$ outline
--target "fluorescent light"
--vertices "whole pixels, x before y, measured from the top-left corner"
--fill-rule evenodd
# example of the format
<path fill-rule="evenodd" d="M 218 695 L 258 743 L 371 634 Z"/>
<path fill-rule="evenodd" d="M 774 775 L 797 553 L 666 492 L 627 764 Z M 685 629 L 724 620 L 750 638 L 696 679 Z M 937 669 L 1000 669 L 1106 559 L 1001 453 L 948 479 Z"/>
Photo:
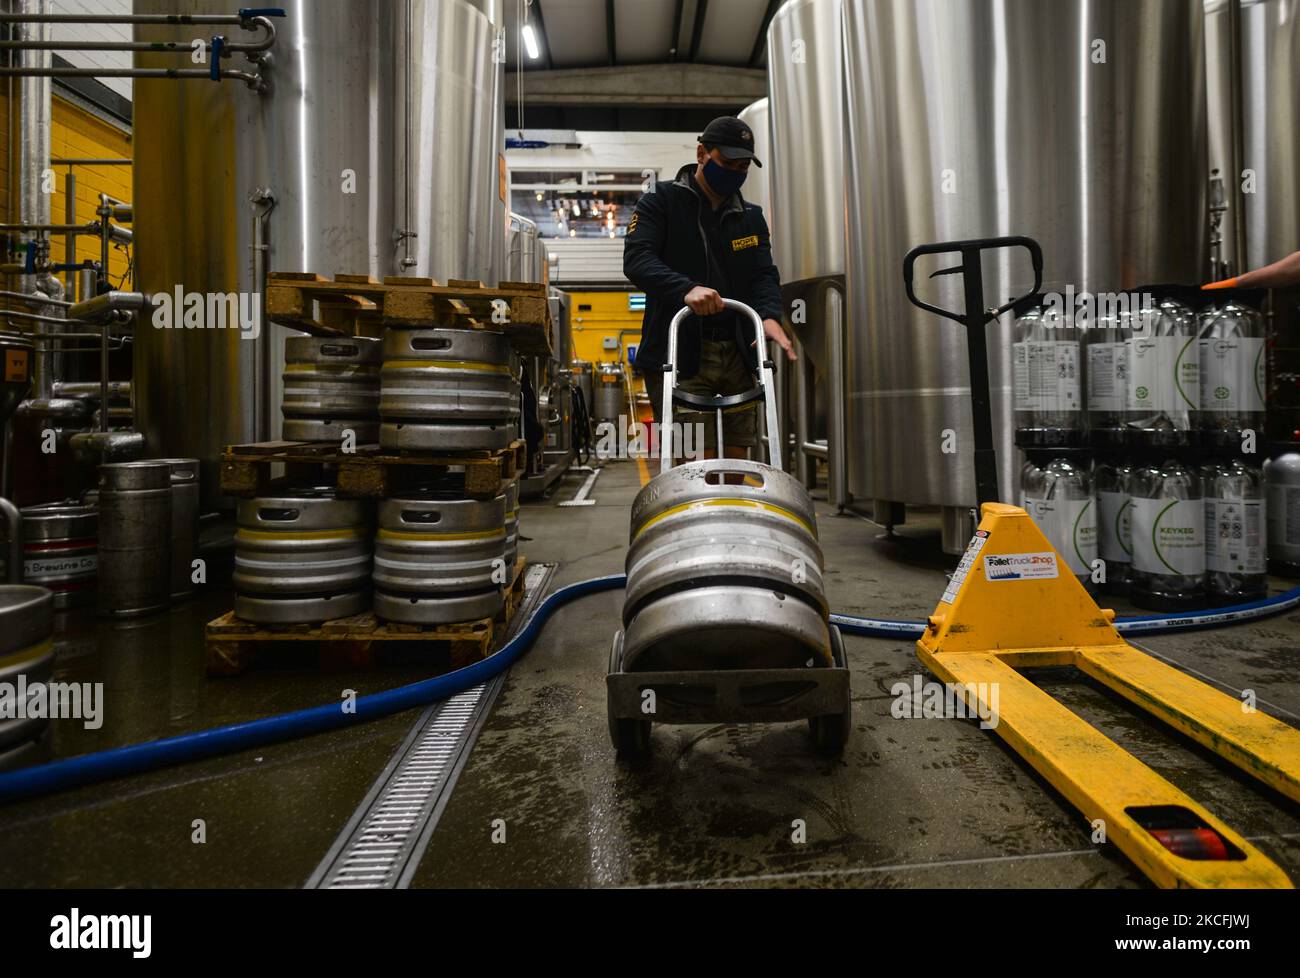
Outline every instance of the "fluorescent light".
<path fill-rule="evenodd" d="M 522 31 L 523 39 L 529 58 L 536 60 L 540 57 L 540 51 L 535 31 L 531 24 L 524 24 Z"/>

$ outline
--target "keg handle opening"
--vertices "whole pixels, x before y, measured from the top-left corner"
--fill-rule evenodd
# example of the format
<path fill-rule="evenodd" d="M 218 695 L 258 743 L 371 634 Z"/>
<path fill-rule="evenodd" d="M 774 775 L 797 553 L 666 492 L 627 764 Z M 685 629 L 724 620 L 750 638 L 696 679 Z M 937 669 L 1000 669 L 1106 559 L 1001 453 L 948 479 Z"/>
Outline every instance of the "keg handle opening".
<path fill-rule="evenodd" d="M 705 477 L 706 484 L 713 486 L 728 485 L 728 477 L 740 474 L 757 481 L 759 487 L 765 485 L 765 479 L 761 470 L 756 467 L 752 468 L 746 467 L 738 467 L 729 469 L 717 469 L 706 472 Z"/>
<path fill-rule="evenodd" d="M 402 523 L 425 525 L 433 525 L 441 522 L 441 512 L 402 511 L 401 516 Z"/>
<path fill-rule="evenodd" d="M 298 520 L 300 516 L 300 510 L 284 508 L 263 508 L 258 511 L 259 520 L 266 522 L 293 522 Z"/>
<path fill-rule="evenodd" d="M 352 357 L 358 355 L 359 349 L 355 345 L 333 344 L 325 344 L 320 347 L 320 352 L 322 356 L 336 357 Z"/>
<path fill-rule="evenodd" d="M 446 350 L 452 345 L 450 339 L 439 337 L 412 337 L 409 341 L 410 348 L 414 350 L 423 351 Z"/>
<path fill-rule="evenodd" d="M 753 325 L 756 337 L 755 347 L 758 359 L 758 384 L 748 392 L 724 397 L 704 397 L 677 390 L 677 367 L 678 331 L 683 320 L 693 312 L 685 305 L 674 317 L 669 325 L 667 360 L 663 368 L 664 376 L 660 439 L 661 462 L 660 473 L 670 471 L 673 463 L 673 404 L 680 404 L 699 410 L 715 412 L 717 427 L 717 449 L 720 456 L 723 450 L 723 410 L 762 400 L 765 407 L 766 433 L 769 466 L 782 469 L 782 456 L 776 400 L 770 393 L 773 389 L 775 364 L 767 356 L 767 340 L 763 320 L 753 308 L 738 300 L 722 298 L 723 306 L 748 317 Z"/>

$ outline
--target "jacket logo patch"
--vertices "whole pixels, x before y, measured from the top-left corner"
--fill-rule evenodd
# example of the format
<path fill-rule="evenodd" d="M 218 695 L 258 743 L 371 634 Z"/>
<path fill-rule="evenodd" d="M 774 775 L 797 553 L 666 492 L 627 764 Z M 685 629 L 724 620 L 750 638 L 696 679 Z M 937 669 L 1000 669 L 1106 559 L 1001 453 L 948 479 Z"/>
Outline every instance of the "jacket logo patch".
<path fill-rule="evenodd" d="M 759 239 L 757 235 L 738 239 L 732 241 L 733 253 L 750 248 L 755 247 L 759 245 Z"/>
<path fill-rule="evenodd" d="M 636 229 L 639 217 L 639 213 L 634 213 L 629 223 L 627 231 L 627 235 L 631 235 Z"/>

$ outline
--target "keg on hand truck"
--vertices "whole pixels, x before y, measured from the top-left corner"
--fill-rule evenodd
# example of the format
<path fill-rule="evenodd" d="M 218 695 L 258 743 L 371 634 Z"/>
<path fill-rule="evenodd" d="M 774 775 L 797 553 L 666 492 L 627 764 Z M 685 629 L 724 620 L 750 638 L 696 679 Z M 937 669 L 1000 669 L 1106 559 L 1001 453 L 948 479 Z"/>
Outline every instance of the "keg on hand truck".
<path fill-rule="evenodd" d="M 639 494 L 632 509 L 623 628 L 614 635 L 607 680 L 608 718 L 611 741 L 621 757 L 643 758 L 649 753 L 651 723 L 783 722 L 807 719 L 815 745 L 825 754 L 841 753 L 852 725 L 849 675 L 839 631 L 829 623 L 813 503 L 803 485 L 782 470 L 778 421 L 762 320 L 750 307 L 731 299 L 723 303 L 753 321 L 760 357 L 758 386 L 747 392 L 726 397 L 691 394 L 677 389 L 677 331 L 690 310 L 683 309 L 670 322 L 660 438 L 660 472 Z M 761 401 L 765 404 L 769 465 L 747 460 L 710 459 L 674 466 L 673 406 L 718 414 L 725 410 Z"/>

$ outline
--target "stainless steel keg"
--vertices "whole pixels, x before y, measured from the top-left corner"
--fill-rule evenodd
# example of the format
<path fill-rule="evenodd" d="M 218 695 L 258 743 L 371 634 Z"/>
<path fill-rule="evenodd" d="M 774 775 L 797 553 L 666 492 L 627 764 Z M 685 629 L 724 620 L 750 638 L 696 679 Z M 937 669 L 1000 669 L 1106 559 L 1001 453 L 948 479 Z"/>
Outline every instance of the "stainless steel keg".
<path fill-rule="evenodd" d="M 374 562 L 374 612 L 385 620 L 414 624 L 438 624 L 469 621 L 494 616 L 501 608 L 508 567 L 506 557 L 505 499 L 499 496 L 492 500 L 461 499 L 451 492 L 423 491 L 380 503 Z"/>
<path fill-rule="evenodd" d="M 7 759 L 41 736 L 50 721 L 46 716 L 33 718 L 27 715 L 26 705 L 19 706 L 17 696 L 30 703 L 32 696 L 40 694 L 33 687 L 46 684 L 52 679 L 55 655 L 53 641 L 53 594 L 46 588 L 29 585 L 2 585 L 0 589 L 0 684 L 13 691 L 13 699 L 5 697 L 11 709 L 0 715 L 0 768 Z"/>
<path fill-rule="evenodd" d="M 198 459 L 163 459 L 170 468 L 171 504 L 171 600 L 182 600 L 192 595 L 195 588 L 193 581 L 193 564 L 198 546 L 200 494 L 200 463 Z"/>
<path fill-rule="evenodd" d="M 593 417 L 598 423 L 605 422 L 617 424 L 620 417 L 627 414 L 627 400 L 624 369 L 620 363 L 601 363 L 594 379 L 594 405 L 589 408 Z"/>
<path fill-rule="evenodd" d="M 143 461 L 100 466 L 99 495 L 99 561 L 98 606 L 101 614 L 128 617 L 146 614 L 168 607 L 171 590 L 171 466 L 165 461 Z"/>
<path fill-rule="evenodd" d="M 283 438 L 293 440 L 318 441 L 339 441 L 347 430 L 354 431 L 357 444 L 374 443 L 377 438 L 379 417 L 381 344 L 379 340 L 368 338 L 333 338 L 294 336 L 285 340 L 286 364 L 283 379 L 284 388 L 282 402 Z"/>
<path fill-rule="evenodd" d="M 626 670 L 684 669 L 775 668 L 830 664 L 830 642 L 823 579 L 823 558 L 816 534 L 815 509 L 805 489 L 795 478 L 769 466 L 738 460 L 709 460 L 689 463 L 660 474 L 639 493 L 632 508 L 631 545 L 625 562 L 628 580 L 623 618 L 626 630 L 622 657 Z"/>
<path fill-rule="evenodd" d="M 67 502 L 42 504 L 22 508 L 23 565 L 22 577 L 23 583 L 45 587 L 53 593 L 53 607 L 58 610 L 81 606 L 94 601 L 98 571 L 98 510 L 92 506 Z M 7 562 L 0 557 L 0 579 L 7 576 Z M 7 529 L 0 524 L 0 540 L 7 541 Z"/>
<path fill-rule="evenodd" d="M 512 407 L 517 401 L 517 391 L 509 367 L 510 345 L 505 335 L 490 330 L 432 329 L 389 329 L 383 342 L 383 367 L 381 372 L 380 445 L 389 450 L 495 450 L 508 446 L 512 438 Z"/>
<path fill-rule="evenodd" d="M 593 397 L 593 379 L 591 362 L 580 359 L 573 359 L 571 363 L 571 370 L 574 384 L 581 390 L 585 407 L 590 416 L 594 410 Z"/>
<path fill-rule="evenodd" d="M 518 532 L 520 501 L 520 480 L 516 478 L 507 484 L 502 495 L 498 498 L 503 500 L 505 509 L 506 548 L 505 557 L 508 569 L 513 567 L 518 557 Z"/>
<path fill-rule="evenodd" d="M 232 580 L 235 591 L 235 615 L 250 621 L 269 624 L 312 623 L 358 614 L 367 607 L 372 555 L 372 511 L 365 501 L 336 499 L 333 489 L 307 489 L 280 496 L 239 501 L 237 520 L 235 569 Z"/>

